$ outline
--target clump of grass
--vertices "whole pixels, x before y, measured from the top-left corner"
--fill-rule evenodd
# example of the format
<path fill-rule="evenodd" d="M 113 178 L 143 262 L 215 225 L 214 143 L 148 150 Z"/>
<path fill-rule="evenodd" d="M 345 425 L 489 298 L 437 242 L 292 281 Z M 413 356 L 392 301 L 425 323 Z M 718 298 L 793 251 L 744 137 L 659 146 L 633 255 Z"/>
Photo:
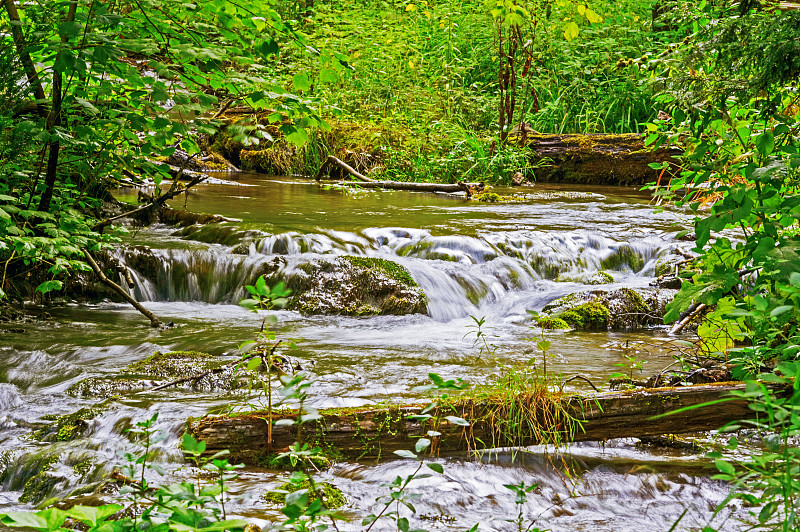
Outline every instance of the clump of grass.
<path fill-rule="evenodd" d="M 550 444 L 558 447 L 570 441 L 580 427 L 580 422 L 575 416 L 562 390 L 562 384 L 558 376 L 543 373 L 533 366 L 518 364 L 504 367 L 501 374 L 495 377 L 493 381 L 476 387 L 450 400 L 451 405 L 463 413 L 463 417 L 469 420 L 473 428 L 480 426 L 491 435 L 491 442 L 482 442 L 472 448 L 520 447 L 535 444 Z"/>

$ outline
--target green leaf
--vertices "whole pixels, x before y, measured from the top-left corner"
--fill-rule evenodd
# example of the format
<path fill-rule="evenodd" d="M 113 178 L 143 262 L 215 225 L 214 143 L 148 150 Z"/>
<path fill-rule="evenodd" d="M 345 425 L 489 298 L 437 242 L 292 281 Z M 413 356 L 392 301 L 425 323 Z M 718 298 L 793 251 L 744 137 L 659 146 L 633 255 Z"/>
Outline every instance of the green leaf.
<path fill-rule="evenodd" d="M 444 470 L 442 465 L 439 463 L 434 463 L 427 463 L 426 466 L 430 469 L 438 473 L 443 474 Z"/>
<path fill-rule="evenodd" d="M 770 317 L 776 317 L 781 315 L 794 309 L 794 305 L 785 305 L 777 307 L 770 312 Z"/>
<path fill-rule="evenodd" d="M 40 284 L 36 287 L 36 291 L 40 291 L 43 295 L 52 291 L 59 290 L 62 288 L 63 284 L 60 280 L 51 280 L 50 281 L 46 281 Z"/>
<path fill-rule="evenodd" d="M 774 137 L 772 131 L 766 131 L 757 137 L 756 142 L 756 147 L 760 154 L 765 156 L 768 155 L 774 151 Z"/>
<path fill-rule="evenodd" d="M 544 341 L 538 341 L 536 345 L 538 349 L 542 351 L 546 351 L 550 349 L 551 345 L 551 342 L 547 340 L 542 340 Z"/>
<path fill-rule="evenodd" d="M 728 475 L 735 476 L 735 469 L 733 465 L 726 461 L 720 458 L 719 458 L 714 461 L 716 466 L 719 471 Z"/>
<path fill-rule="evenodd" d="M 393 453 L 403 458 L 417 459 L 417 455 L 414 453 L 408 450 L 398 450 Z"/>
<path fill-rule="evenodd" d="M 454 416 L 446 416 L 445 419 L 451 423 L 452 423 L 459 426 L 463 426 L 467 427 L 470 426 L 470 423 L 464 419 L 460 417 Z"/>
<path fill-rule="evenodd" d="M 415 450 L 418 454 L 422 452 L 430 446 L 431 442 L 431 440 L 426 438 L 419 438 L 415 445 Z"/>
<path fill-rule="evenodd" d="M 576 38 L 579 34 L 579 29 L 578 25 L 574 22 L 570 22 L 565 25 L 563 33 L 567 41 L 570 41 Z"/>
<path fill-rule="evenodd" d="M 253 357 L 255 358 L 250 359 L 247 364 L 247 370 L 251 371 L 255 371 L 261 364 L 262 360 L 258 357 Z"/>
<path fill-rule="evenodd" d="M 292 78 L 292 82 L 294 86 L 297 90 L 304 91 L 308 91 L 311 87 L 311 81 L 308 76 L 304 73 L 295 74 Z"/>
<path fill-rule="evenodd" d="M 124 508 L 122 505 L 114 504 L 99 506 L 75 506 L 67 511 L 67 515 L 82 522 L 87 525 L 94 527 L 107 518 L 118 512 Z"/>

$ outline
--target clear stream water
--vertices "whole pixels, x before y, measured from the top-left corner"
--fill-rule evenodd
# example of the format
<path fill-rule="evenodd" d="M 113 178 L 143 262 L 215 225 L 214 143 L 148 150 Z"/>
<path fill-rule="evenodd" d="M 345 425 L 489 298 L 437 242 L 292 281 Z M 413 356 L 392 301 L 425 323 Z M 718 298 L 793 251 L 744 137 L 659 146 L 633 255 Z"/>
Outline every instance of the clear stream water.
<path fill-rule="evenodd" d="M 98 401 L 66 394 L 67 387 L 87 377 L 110 375 L 158 350 L 198 350 L 233 358 L 238 344 L 253 337 L 261 319 L 236 305 L 257 267 L 279 254 L 291 262 L 318 255 L 364 255 L 388 258 L 404 265 L 429 297 L 429 315 L 367 317 L 304 317 L 295 312 L 278 311 L 278 335 L 298 340 L 293 352 L 315 379 L 310 393 L 315 407 L 354 406 L 419 398 L 411 389 L 426 382 L 428 372 L 482 383 L 498 370 L 490 356 L 478 360 L 469 327 L 482 316 L 498 363 L 525 362 L 535 355 L 526 310 L 537 310 L 556 298 L 588 287 L 583 283 L 599 270 L 609 271 L 615 282 L 597 288 L 642 287 L 652 282 L 656 262 L 680 245 L 673 237 L 689 223 L 685 214 L 667 211 L 655 214 L 647 196 L 632 189 L 542 185 L 513 192 L 527 195 L 520 203 L 493 205 L 442 195 L 381 191 L 343 191 L 303 180 L 243 174 L 228 180 L 198 186 L 172 206 L 233 218 L 224 231 L 205 229 L 186 240 L 172 228 L 156 226 L 127 235 L 126 244 L 151 245 L 160 265 L 156 283 L 135 273 L 135 295 L 164 321 L 174 321 L 175 328 L 155 332 L 126 304 L 66 305 L 49 311 L 52 319 L 0 328 L 0 454 L 0 470 L 8 463 L 0 490 L 0 510 L 30 507 L 18 502 L 22 485 L 41 456 L 57 456 L 52 473 L 63 478 L 49 493 L 55 497 L 102 478 L 121 461 L 116 452 L 133 447 L 123 428 L 158 413 L 158 428 L 168 436 L 158 444 L 157 458 L 168 470 L 169 481 L 193 476 L 183 463 L 177 443 L 187 418 L 241 402 L 241 395 L 173 390 L 124 395 L 94 420 L 82 439 L 43 446 L 27 437 L 46 415 L 71 413 Z M 697 530 L 710 521 L 723 530 L 738 530 L 741 509 L 731 508 L 714 517 L 713 508 L 727 495 L 728 487 L 709 478 L 712 470 L 702 453 L 637 447 L 635 440 L 616 440 L 604 444 L 577 444 L 558 455 L 551 449 L 531 448 L 521 453 L 500 452 L 480 461 L 459 457 L 440 458 L 446 473 L 411 483 L 411 490 L 423 494 L 411 523 L 431 530 L 465 530 L 479 522 L 481 530 L 516 530 L 514 496 L 503 484 L 539 483 L 522 511 L 527 523 L 557 531 L 588 530 L 667 530 L 688 509 L 676 530 Z M 625 361 L 623 345 L 635 342 L 653 343 L 640 353 L 645 376 L 673 362 L 659 344 L 667 335 L 659 329 L 641 332 L 552 332 L 552 369 L 566 375 L 581 374 L 600 385 Z M 353 519 L 339 530 L 360 530 L 360 518 L 382 507 L 374 499 L 386 491 L 380 484 L 409 473 L 413 465 L 400 460 L 380 463 L 338 463 L 320 476 L 342 489 L 349 501 L 343 512 Z M 280 517 L 260 496 L 280 482 L 280 472 L 247 468 L 232 489 L 245 500 L 233 505 L 233 511 L 264 524 Z M 231 234 L 247 238 L 249 255 L 232 254 Z M 123 261 L 133 252 L 128 246 L 117 253 Z M 77 472 L 75 464 L 91 464 Z"/>

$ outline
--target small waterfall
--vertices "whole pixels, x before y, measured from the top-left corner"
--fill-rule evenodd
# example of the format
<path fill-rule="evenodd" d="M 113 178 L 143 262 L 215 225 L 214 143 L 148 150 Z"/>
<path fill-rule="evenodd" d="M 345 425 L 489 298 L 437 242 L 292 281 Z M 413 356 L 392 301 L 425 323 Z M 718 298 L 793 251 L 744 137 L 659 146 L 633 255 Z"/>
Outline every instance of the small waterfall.
<path fill-rule="evenodd" d="M 315 258 L 335 257 L 344 255 L 377 256 L 401 263 L 428 295 L 430 316 L 437 320 L 445 321 L 477 312 L 480 306 L 501 302 L 510 294 L 533 289 L 543 280 L 562 280 L 580 282 L 589 274 L 604 270 L 623 278 L 651 276 L 656 259 L 672 247 L 660 237 L 644 237 L 622 242 L 584 231 L 557 232 L 551 233 L 530 230 L 474 236 L 437 236 L 426 230 L 398 228 L 370 228 L 357 233 L 334 231 L 306 234 L 288 232 L 268 236 L 236 248 L 213 246 L 203 249 L 159 249 L 121 248 L 116 257 L 131 268 L 135 285 L 134 296 L 143 301 L 201 301 L 209 303 L 234 303 L 246 295 L 242 286 L 253 283 L 260 273 L 274 273 L 282 279 Z M 285 258 L 280 266 L 272 263 L 278 256 Z"/>

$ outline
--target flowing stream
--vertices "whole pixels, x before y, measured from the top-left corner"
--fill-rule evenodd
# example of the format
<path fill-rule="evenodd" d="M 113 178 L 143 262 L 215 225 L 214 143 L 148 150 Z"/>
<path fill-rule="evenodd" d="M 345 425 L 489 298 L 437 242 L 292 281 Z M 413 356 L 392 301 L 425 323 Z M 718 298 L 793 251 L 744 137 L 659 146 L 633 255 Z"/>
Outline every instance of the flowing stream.
<path fill-rule="evenodd" d="M 135 264 L 140 244 L 153 248 L 148 275 L 134 269 L 134 295 L 174 328 L 153 332 L 137 312 L 122 304 L 66 305 L 49 310 L 49 319 L 0 326 L 0 511 L 32 506 L 19 500 L 23 488 L 46 461 L 50 468 L 46 497 L 64 496 L 101 480 L 121 460 L 117 451 L 135 448 L 124 429 L 158 413 L 157 428 L 167 437 L 156 445 L 156 460 L 168 470 L 169 480 L 192 478 L 193 472 L 184 466 L 178 442 L 187 418 L 242 404 L 242 393 L 169 390 L 122 395 L 105 402 L 80 439 L 42 445 L 28 436 L 50 417 L 97 405 L 101 401 L 67 394 L 68 387 L 88 377 L 109 376 L 156 351 L 195 350 L 233 359 L 241 342 L 254 338 L 262 318 L 236 305 L 263 265 L 281 256 L 289 269 L 314 256 L 357 255 L 386 258 L 402 264 L 428 296 L 428 315 L 357 317 L 304 316 L 290 311 L 276 311 L 278 335 L 296 340 L 298 347 L 290 352 L 312 376 L 311 403 L 318 407 L 341 407 L 419 399 L 413 388 L 428 382 L 427 373 L 484 383 L 504 364 L 525 363 L 536 355 L 528 313 L 563 295 L 590 288 L 646 287 L 652 282 L 657 263 L 682 244 L 673 237 L 689 224 L 686 214 L 670 211 L 655 213 L 648 197 L 634 190 L 608 187 L 539 186 L 524 189 L 525 199 L 515 203 L 485 204 L 442 195 L 381 191 L 344 191 L 302 180 L 244 174 L 231 181 L 200 185 L 172 206 L 229 217 L 232 222 L 188 229 L 160 226 L 131 232 L 116 253 L 120 261 Z M 433 530 L 465 530 L 479 522 L 481 530 L 516 530 L 517 506 L 505 484 L 539 483 L 521 510 L 524 521 L 550 530 L 667 530 L 688 509 L 676 530 L 697 530 L 710 521 L 723 530 L 738 530 L 740 509 L 732 508 L 714 517 L 713 508 L 726 497 L 728 487 L 709 478 L 713 469 L 700 451 L 638 447 L 634 440 L 616 440 L 602 444 L 576 444 L 563 451 L 530 447 L 526 452 L 497 452 L 480 460 L 442 456 L 445 473 L 411 483 L 411 491 L 422 493 L 412 525 Z M 667 332 L 657 329 L 637 332 L 548 332 L 553 356 L 549 368 L 566 376 L 581 374 L 600 386 L 627 361 L 624 346 L 637 345 L 645 376 L 674 362 L 667 351 L 657 346 Z M 382 508 L 375 498 L 387 491 L 380 484 L 410 473 L 414 465 L 400 460 L 377 463 L 341 462 L 320 476 L 340 488 L 349 500 L 343 512 L 352 519 L 339 530 L 360 530 L 360 518 Z M 245 497 L 232 510 L 261 524 L 280 519 L 280 514 L 260 497 L 281 481 L 279 472 L 248 467 L 233 485 L 233 494 Z M 492 353 L 481 352 L 475 341 L 476 319 L 482 319 Z M 613 276 L 613 282 L 600 286 L 587 285 L 601 270 Z"/>

